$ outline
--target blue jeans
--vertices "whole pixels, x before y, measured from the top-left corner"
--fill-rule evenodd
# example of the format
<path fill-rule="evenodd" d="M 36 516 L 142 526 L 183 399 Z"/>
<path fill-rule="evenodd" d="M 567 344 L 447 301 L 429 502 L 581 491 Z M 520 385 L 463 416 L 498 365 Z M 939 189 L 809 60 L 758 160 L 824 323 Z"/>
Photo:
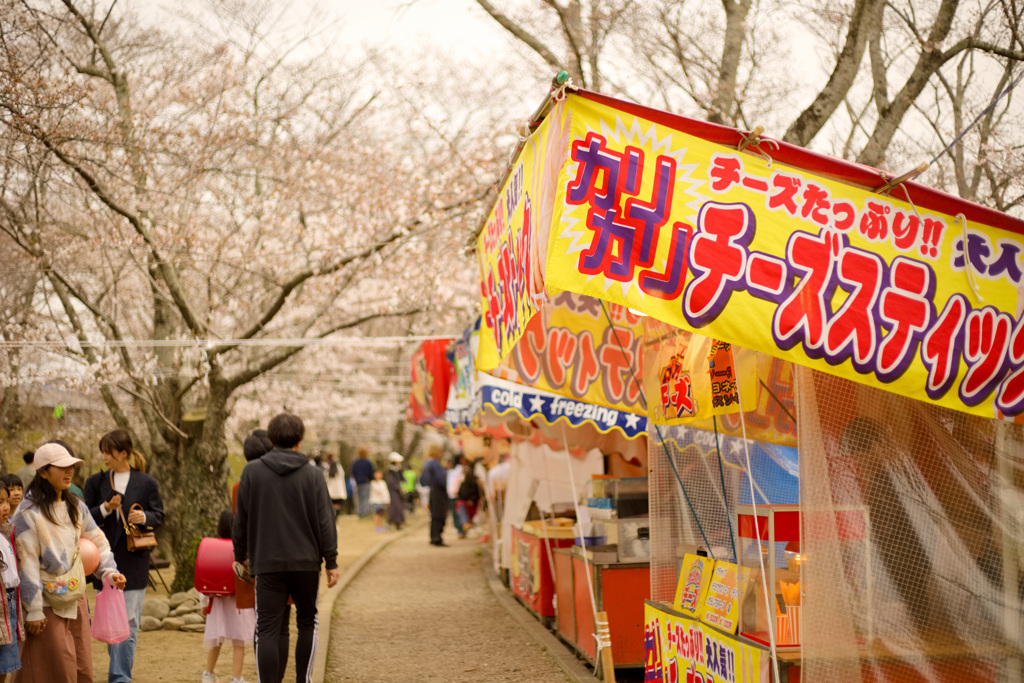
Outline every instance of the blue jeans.
<path fill-rule="evenodd" d="M 108 683 L 129 683 L 132 679 L 132 670 L 141 616 L 146 589 L 125 590 L 124 595 L 130 630 L 129 638 L 120 643 L 107 646 L 110 658 Z"/>
<path fill-rule="evenodd" d="M 359 518 L 367 517 L 370 513 L 369 500 L 370 486 L 369 482 L 357 483 L 357 507 L 356 511 Z"/>
<path fill-rule="evenodd" d="M 16 597 L 16 588 L 4 589 L 0 588 L 0 593 L 6 593 L 7 613 L 9 617 L 9 624 L 13 638 L 12 642 L 6 645 L 0 646 L 0 675 L 4 675 L 15 671 L 21 668 L 17 635 L 17 625 L 18 619 Z"/>

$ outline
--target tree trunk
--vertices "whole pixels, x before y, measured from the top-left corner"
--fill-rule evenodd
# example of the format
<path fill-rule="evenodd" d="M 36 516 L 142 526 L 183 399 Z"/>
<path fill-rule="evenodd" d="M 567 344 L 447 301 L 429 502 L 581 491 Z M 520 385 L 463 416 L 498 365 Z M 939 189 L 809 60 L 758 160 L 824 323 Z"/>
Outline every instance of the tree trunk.
<path fill-rule="evenodd" d="M 211 377 L 210 399 L 205 410 L 192 411 L 182 419 L 183 429 L 192 437 L 181 448 L 180 468 L 174 509 L 177 529 L 174 551 L 175 576 L 172 591 L 185 591 L 193 586 L 196 550 L 202 537 L 215 537 L 217 521 L 222 511 L 231 508 L 227 485 L 228 472 L 225 432 L 228 394 L 222 380 L 218 381 Z"/>
<path fill-rule="evenodd" d="M 6 431 L 9 436 L 15 434 L 21 429 L 21 404 L 18 385 L 11 385 L 0 388 L 0 428 Z"/>
<path fill-rule="evenodd" d="M 736 108 L 736 83 L 743 50 L 744 39 L 746 35 L 746 26 L 745 21 L 751 7 L 751 0 L 724 0 L 723 5 L 726 15 L 726 25 L 719 73 L 708 121 L 723 125 L 733 125 Z"/>
<path fill-rule="evenodd" d="M 807 146 L 828 121 L 844 99 L 855 81 L 871 30 L 884 6 L 879 0 L 856 0 L 850 19 L 850 23 L 845 42 L 826 86 L 820 91 L 812 104 L 805 109 L 790 126 L 783 137 L 784 141 L 801 146 Z"/>
<path fill-rule="evenodd" d="M 944 62 L 945 58 L 941 49 L 941 45 L 951 31 L 959 0 L 943 0 L 938 11 L 933 24 L 917 58 L 917 63 L 900 92 L 895 95 L 878 120 L 869 139 L 856 159 L 857 162 L 868 166 L 879 167 L 892 140 L 907 113 L 911 108 L 931 78 Z"/>
<path fill-rule="evenodd" d="M 412 453 L 406 453 L 405 450 L 404 434 L 405 428 L 405 419 L 400 419 L 396 421 L 392 436 L 391 444 L 392 450 L 401 454 L 407 458 Z"/>
<path fill-rule="evenodd" d="M 168 559 L 175 557 L 174 550 L 178 545 L 180 525 L 180 516 L 179 512 L 182 508 L 179 479 L 180 471 L 176 465 L 180 460 L 177 450 L 183 447 L 183 440 L 179 440 L 171 449 L 161 449 L 151 444 L 148 455 L 146 471 L 157 481 L 165 513 L 164 523 L 156 532 L 159 544 L 159 554 Z"/>

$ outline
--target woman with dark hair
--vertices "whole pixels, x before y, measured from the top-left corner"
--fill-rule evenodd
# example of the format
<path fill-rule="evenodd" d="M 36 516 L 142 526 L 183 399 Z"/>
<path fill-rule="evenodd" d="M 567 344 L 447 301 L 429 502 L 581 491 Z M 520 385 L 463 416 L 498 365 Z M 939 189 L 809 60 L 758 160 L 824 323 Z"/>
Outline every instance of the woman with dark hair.
<path fill-rule="evenodd" d="M 72 482 L 69 488 L 69 492 L 84 500 L 84 491 L 76 484 L 75 479 L 81 482 L 80 472 L 76 467 Z M 47 442 L 59 445 L 67 450 L 72 457 L 76 457 L 74 451 L 71 446 L 62 440 L 58 439 L 54 439 Z"/>
<path fill-rule="evenodd" d="M 130 550 L 125 526 L 131 524 L 154 529 L 163 523 L 164 511 L 156 480 L 144 472 L 146 458 L 134 448 L 131 437 L 123 430 L 115 430 L 103 436 L 98 444 L 107 470 L 92 475 L 85 484 L 85 501 L 92 517 L 102 530 L 108 540 L 118 566 L 128 578 L 124 595 L 129 619 L 130 634 L 128 640 L 107 647 L 110 655 L 108 683 L 129 683 L 131 679 L 139 626 L 148 581 L 150 562 L 150 549 Z"/>
<path fill-rule="evenodd" d="M 106 537 L 97 526 L 84 502 L 68 491 L 76 464 L 82 463 L 59 444 L 48 443 L 37 449 L 33 463 L 37 473 L 27 489 L 24 503 L 14 520 L 19 569 L 20 588 L 28 635 L 21 653 L 22 667 L 14 677 L 15 683 L 92 683 L 92 662 L 88 606 L 84 591 L 84 571 L 78 549 L 79 538 L 86 537 L 96 545 L 100 556 L 99 567 L 94 574 L 120 588 L 125 587 L 126 577 L 119 572 Z"/>
<path fill-rule="evenodd" d="M 328 489 L 328 493 L 335 511 L 335 519 L 340 514 L 342 506 L 348 498 L 346 483 L 346 474 L 333 452 L 327 453 L 327 461 L 320 464 L 321 468 L 323 469 Z"/>

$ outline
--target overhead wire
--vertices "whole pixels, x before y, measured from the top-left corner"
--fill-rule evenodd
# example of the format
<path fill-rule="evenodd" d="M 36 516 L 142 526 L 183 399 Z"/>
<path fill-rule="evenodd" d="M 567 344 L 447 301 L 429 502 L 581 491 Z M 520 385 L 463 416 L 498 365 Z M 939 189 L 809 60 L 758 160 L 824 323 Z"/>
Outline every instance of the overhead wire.
<path fill-rule="evenodd" d="M 979 123 L 981 119 L 994 109 L 998 102 L 1010 92 L 1021 80 L 1024 75 L 1024 69 L 1022 69 L 1015 79 L 1009 83 L 989 105 L 967 126 L 954 138 L 952 142 L 932 158 L 928 165 L 933 165 L 945 154 L 961 140 L 971 129 Z"/>
<path fill-rule="evenodd" d="M 291 348 L 309 346 L 368 346 L 452 339 L 459 338 L 459 334 L 442 334 L 438 335 L 421 335 L 366 337 L 285 338 L 221 339 L 177 339 L 155 340 L 106 340 L 95 342 L 83 342 L 76 339 L 73 343 L 56 340 L 0 340 L 0 348 L 63 348 L 69 346 L 96 348 L 202 348 L 224 345 L 248 347 L 287 347 Z"/>

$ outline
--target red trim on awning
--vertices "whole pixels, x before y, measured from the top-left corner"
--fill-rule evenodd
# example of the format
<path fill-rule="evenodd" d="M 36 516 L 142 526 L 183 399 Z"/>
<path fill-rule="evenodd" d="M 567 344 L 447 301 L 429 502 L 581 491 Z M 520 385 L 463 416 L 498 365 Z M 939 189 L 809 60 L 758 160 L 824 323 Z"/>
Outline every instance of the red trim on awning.
<path fill-rule="evenodd" d="M 776 140 L 780 148 L 767 150 L 775 161 L 833 179 L 870 189 L 878 188 L 885 184 L 885 180 L 898 174 L 886 174 L 884 180 L 879 169 L 813 152 L 803 147 Z M 585 90 L 580 89 L 575 92 L 581 97 L 619 109 L 666 127 L 715 143 L 734 148 L 742 141 L 742 134 L 734 128 L 688 118 Z M 912 181 L 906 181 L 901 186 L 907 189 L 914 204 L 918 207 L 952 216 L 963 212 L 969 223 L 979 223 L 1024 235 L 1024 221 L 1001 212 Z M 890 193 L 894 199 L 907 200 L 902 190 L 895 189 Z"/>

